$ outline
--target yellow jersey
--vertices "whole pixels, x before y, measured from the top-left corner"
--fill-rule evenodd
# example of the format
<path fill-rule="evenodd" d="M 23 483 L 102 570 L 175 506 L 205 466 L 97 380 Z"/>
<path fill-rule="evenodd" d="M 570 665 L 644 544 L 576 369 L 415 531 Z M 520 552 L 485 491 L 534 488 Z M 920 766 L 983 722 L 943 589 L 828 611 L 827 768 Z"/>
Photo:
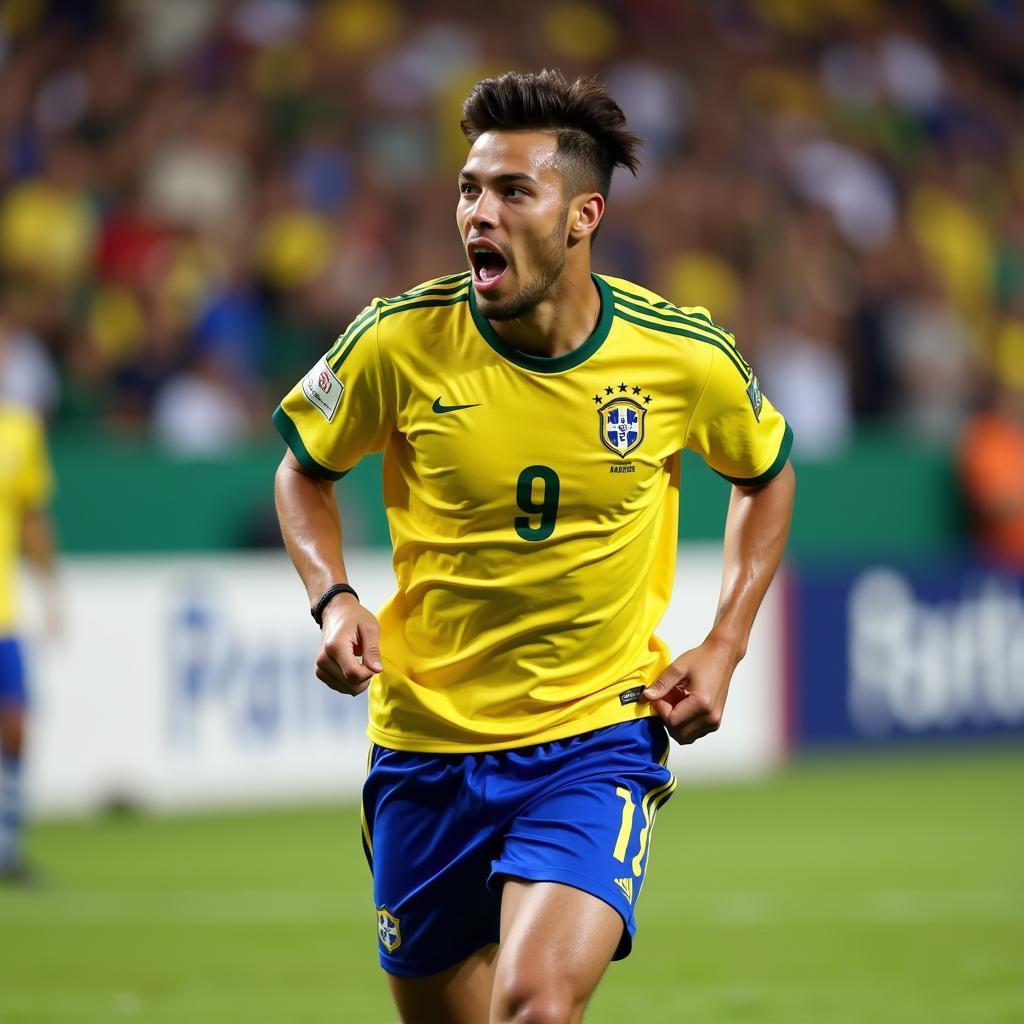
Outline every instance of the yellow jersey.
<path fill-rule="evenodd" d="M 383 672 L 370 685 L 370 739 L 387 748 L 428 752 L 486 751 L 546 742 L 652 713 L 638 694 L 670 662 L 670 653 L 654 632 L 669 603 L 676 559 L 680 449 L 689 447 L 729 480 L 747 485 L 769 480 L 783 468 L 792 441 L 788 425 L 760 392 L 756 378 L 728 335 L 699 307 L 680 308 L 627 281 L 594 275 L 602 307 L 594 333 L 566 355 L 545 358 L 523 352 L 504 342 L 476 307 L 469 273 L 436 279 L 395 298 L 373 300 L 276 410 L 273 420 L 302 466 L 317 477 L 338 479 L 370 451 L 384 450 L 383 484 L 398 590 L 380 613 Z"/>
<path fill-rule="evenodd" d="M 44 430 L 41 420 L 28 408 L 0 401 L 0 637 L 12 634 L 15 630 L 17 611 L 17 572 L 21 543 L 23 515 L 30 510 L 45 507 L 51 499 L 53 490 L 53 477 L 47 453 Z"/>

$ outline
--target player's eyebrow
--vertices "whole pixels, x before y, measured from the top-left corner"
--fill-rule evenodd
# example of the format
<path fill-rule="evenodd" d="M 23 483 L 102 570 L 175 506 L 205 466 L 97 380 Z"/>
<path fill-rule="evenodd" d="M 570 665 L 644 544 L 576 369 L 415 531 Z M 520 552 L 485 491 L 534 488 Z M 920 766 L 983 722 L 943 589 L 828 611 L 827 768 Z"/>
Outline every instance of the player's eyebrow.
<path fill-rule="evenodd" d="M 491 179 L 496 185 L 507 184 L 519 181 L 525 181 L 537 185 L 539 184 L 538 179 L 524 172 L 510 172 L 503 174 L 496 175 Z M 458 174 L 459 179 L 475 183 L 480 182 L 480 177 L 471 171 L 464 168 Z"/>

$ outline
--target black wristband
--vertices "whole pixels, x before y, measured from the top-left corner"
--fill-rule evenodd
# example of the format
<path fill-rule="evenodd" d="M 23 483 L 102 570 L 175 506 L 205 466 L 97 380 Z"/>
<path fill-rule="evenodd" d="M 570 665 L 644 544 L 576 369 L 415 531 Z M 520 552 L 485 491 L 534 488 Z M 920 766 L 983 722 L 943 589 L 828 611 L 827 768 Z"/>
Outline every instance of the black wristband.
<path fill-rule="evenodd" d="M 323 613 L 328 603 L 336 596 L 343 593 L 348 593 L 355 597 L 358 603 L 359 597 L 353 587 L 346 583 L 336 583 L 327 589 L 311 609 L 311 616 L 321 629 L 323 625 Z"/>

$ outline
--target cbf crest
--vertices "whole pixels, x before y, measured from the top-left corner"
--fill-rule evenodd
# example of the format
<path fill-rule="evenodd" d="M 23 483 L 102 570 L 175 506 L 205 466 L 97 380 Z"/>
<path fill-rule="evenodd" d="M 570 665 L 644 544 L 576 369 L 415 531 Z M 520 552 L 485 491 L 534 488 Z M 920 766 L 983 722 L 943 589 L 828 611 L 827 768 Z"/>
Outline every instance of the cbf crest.
<path fill-rule="evenodd" d="M 402 944 L 399 919 L 390 913 L 385 906 L 377 909 L 378 929 L 378 935 L 381 943 L 390 954 Z"/>
<path fill-rule="evenodd" d="M 647 406 L 651 401 L 651 394 L 643 395 L 643 388 L 622 383 L 617 387 L 609 386 L 604 389 L 606 395 L 594 395 L 594 401 L 599 404 L 598 412 L 600 438 L 605 447 L 623 459 L 640 447 L 645 437 L 645 422 L 648 410 Z"/>

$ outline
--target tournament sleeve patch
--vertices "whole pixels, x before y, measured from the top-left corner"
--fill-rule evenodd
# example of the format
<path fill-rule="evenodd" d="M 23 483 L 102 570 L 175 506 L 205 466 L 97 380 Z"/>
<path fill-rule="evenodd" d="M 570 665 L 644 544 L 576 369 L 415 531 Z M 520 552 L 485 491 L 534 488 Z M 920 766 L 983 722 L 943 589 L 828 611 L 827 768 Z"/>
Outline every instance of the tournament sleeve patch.
<path fill-rule="evenodd" d="M 756 419 L 759 423 L 763 404 L 763 398 L 757 377 L 753 375 L 746 389 L 746 392 L 751 404 Z"/>
<path fill-rule="evenodd" d="M 344 390 L 344 384 L 336 377 L 325 356 L 311 370 L 302 381 L 302 391 L 308 401 L 320 411 L 328 422 L 332 421 L 337 410 Z"/>

